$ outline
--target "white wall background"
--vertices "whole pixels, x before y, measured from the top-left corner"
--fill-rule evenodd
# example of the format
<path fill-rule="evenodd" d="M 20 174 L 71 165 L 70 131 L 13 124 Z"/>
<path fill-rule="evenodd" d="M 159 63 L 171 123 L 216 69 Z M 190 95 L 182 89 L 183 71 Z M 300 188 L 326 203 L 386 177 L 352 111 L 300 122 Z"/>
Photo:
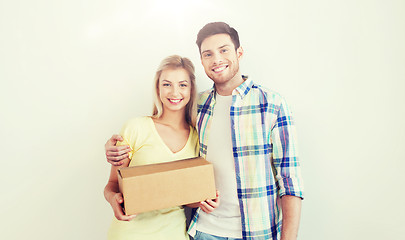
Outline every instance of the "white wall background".
<path fill-rule="evenodd" d="M 103 144 L 112 134 L 118 132 L 124 122 L 131 117 L 149 114 L 151 107 L 151 80 L 160 60 L 170 54 L 178 54 L 190 57 L 196 65 L 200 91 L 209 87 L 211 83 L 202 70 L 197 49 L 194 43 L 198 30 L 209 21 L 225 21 L 238 30 L 246 53 L 240 68 L 257 82 L 279 92 L 286 97 L 294 112 L 298 128 L 300 150 L 306 187 L 299 240 L 378 239 L 402 239 L 404 235 L 404 190 L 405 100 L 405 2 L 401 0 L 279 1 L 200 1 L 162 0 L 140 1 L 73 0 L 69 1 L 35 0 L 0 0 L 0 115 L 1 156 L 0 239 L 104 239 L 113 213 L 101 194 L 110 172 L 104 156 Z"/>

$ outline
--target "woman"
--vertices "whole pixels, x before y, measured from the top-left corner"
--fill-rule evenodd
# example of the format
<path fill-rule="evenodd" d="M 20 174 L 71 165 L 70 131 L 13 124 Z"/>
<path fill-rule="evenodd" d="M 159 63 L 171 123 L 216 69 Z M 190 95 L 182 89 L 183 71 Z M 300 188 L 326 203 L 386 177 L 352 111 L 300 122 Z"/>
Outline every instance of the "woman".
<path fill-rule="evenodd" d="M 124 215 L 122 208 L 123 198 L 118 188 L 117 171 L 121 167 L 142 165 L 190 158 L 198 156 L 198 139 L 196 131 L 193 126 L 195 113 L 195 98 L 196 92 L 194 66 L 189 59 L 175 55 L 166 58 L 162 61 L 155 75 L 155 104 L 152 117 L 140 117 L 132 119 L 125 124 L 120 135 L 124 138 L 120 145 L 129 145 L 131 150 L 128 157 L 121 166 L 112 166 L 109 181 L 104 190 L 105 197 L 112 207 L 115 216 L 108 233 L 108 239 L 124 239 L 161 240 L 165 239 L 185 240 L 189 239 L 186 230 L 186 220 L 183 207 L 181 206 L 129 216 Z M 205 202 L 189 205 L 193 207 L 207 206 L 212 208 L 216 206 L 217 202 L 208 200 Z"/>

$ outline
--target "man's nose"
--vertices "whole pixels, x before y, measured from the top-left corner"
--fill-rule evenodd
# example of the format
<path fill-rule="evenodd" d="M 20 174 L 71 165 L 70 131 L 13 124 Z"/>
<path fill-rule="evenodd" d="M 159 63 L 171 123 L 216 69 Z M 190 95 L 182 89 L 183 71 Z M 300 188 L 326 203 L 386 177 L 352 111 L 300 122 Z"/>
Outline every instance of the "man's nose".
<path fill-rule="evenodd" d="M 219 64 L 223 62 L 223 59 L 221 55 L 219 54 L 214 54 L 213 56 L 213 60 L 215 64 Z"/>

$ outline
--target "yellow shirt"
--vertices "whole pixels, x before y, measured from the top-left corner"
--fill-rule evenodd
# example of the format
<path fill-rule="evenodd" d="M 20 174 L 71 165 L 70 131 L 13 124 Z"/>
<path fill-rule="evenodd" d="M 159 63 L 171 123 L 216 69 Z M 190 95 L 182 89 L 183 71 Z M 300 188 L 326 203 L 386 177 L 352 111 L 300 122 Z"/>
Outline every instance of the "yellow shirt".
<path fill-rule="evenodd" d="M 121 135 L 124 139 L 123 144 L 129 144 L 131 149 L 129 166 L 133 166 L 157 163 L 166 162 L 190 158 L 198 156 L 198 136 L 196 130 L 190 126 L 190 132 L 187 143 L 179 152 L 173 153 L 162 140 L 157 131 L 153 120 L 149 117 L 138 117 L 127 122 L 122 129 Z M 183 206 L 178 206 L 170 208 L 138 214 L 132 221 L 119 221 L 114 217 L 108 233 L 108 239 L 115 240 L 174 240 L 189 240 L 186 230 L 186 219 Z"/>

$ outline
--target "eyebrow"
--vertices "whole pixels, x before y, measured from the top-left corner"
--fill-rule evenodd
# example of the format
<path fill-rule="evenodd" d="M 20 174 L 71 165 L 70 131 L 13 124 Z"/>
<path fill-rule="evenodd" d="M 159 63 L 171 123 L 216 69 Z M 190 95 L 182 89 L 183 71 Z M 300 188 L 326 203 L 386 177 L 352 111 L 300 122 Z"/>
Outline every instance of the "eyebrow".
<path fill-rule="evenodd" d="M 228 44 L 224 44 L 226 45 L 223 45 L 217 48 L 220 49 L 221 49 L 225 47 L 230 47 L 230 45 Z M 205 50 L 200 53 L 202 54 L 206 52 L 210 52 L 212 50 L 207 49 L 209 50 Z"/>
<path fill-rule="evenodd" d="M 230 47 L 230 45 L 228 44 L 226 44 L 218 48 L 219 49 L 226 47 Z"/>
<path fill-rule="evenodd" d="M 183 83 L 184 82 L 188 83 L 190 81 L 186 80 L 183 80 L 179 81 L 179 83 Z M 173 83 L 171 81 L 164 79 L 160 81 L 163 81 L 161 82 L 165 81 L 171 83 Z"/>

